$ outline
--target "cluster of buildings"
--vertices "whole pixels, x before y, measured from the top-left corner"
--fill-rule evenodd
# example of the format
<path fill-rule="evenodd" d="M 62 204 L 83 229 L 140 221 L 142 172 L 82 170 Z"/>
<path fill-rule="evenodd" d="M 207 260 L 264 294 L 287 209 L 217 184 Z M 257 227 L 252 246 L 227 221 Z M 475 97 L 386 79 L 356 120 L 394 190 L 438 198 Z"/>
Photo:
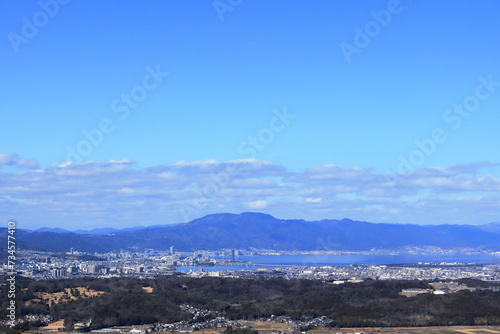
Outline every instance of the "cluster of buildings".
<path fill-rule="evenodd" d="M 19 250 L 14 268 L 17 275 L 38 279 L 81 277 L 117 277 L 124 276 L 140 278 L 151 278 L 161 275 L 170 275 L 181 272 L 185 275 L 193 277 L 268 278 L 279 277 L 289 279 L 319 279 L 339 284 L 347 281 L 354 282 L 367 279 L 382 280 L 453 280 L 463 278 L 469 278 L 490 281 L 500 281 L 500 265 L 496 264 L 426 263 L 394 265 L 357 265 L 335 266 L 294 266 L 272 265 L 257 265 L 246 262 L 235 261 L 235 254 L 241 255 L 242 251 L 229 250 L 217 251 L 176 252 L 172 246 L 169 251 L 147 250 L 143 252 L 113 252 L 101 254 L 85 254 L 72 250 L 66 254 L 62 254 L 25 250 Z M 5 263 L 0 269 L 0 274 L 8 274 L 12 272 Z"/>
<path fill-rule="evenodd" d="M 277 316 L 272 315 L 267 321 L 277 323 L 283 323 L 292 325 L 290 326 L 287 331 L 296 332 L 302 332 L 302 329 L 307 328 L 316 327 L 320 327 L 325 326 L 332 322 L 333 320 L 325 316 L 317 317 L 310 320 L 302 321 L 298 320 L 294 320 L 288 316 Z"/>
<path fill-rule="evenodd" d="M 478 279 L 486 281 L 500 281 L 500 265 L 466 264 L 455 263 L 423 264 L 415 265 L 361 265 L 305 267 L 290 266 L 284 267 L 264 268 L 233 271 L 206 271 L 202 269 L 186 273 L 193 277 L 203 277 L 210 276 L 240 278 L 276 278 L 299 279 L 317 279 L 329 281 L 335 284 L 341 284 L 347 282 L 359 282 L 366 279 L 381 280 L 451 280 L 465 278 Z"/>
<path fill-rule="evenodd" d="M 12 321 L 8 320 L 9 319 L 0 321 L 0 326 L 14 326 L 22 324 L 25 322 L 36 323 L 43 325 L 46 325 L 53 321 L 54 321 L 54 317 L 50 316 L 51 315 L 32 314 L 28 314 L 21 317 L 16 317 L 16 319 Z"/>
<path fill-rule="evenodd" d="M 150 328 L 151 331 L 156 332 L 168 331 L 175 332 L 189 332 L 207 329 L 227 328 L 230 327 L 234 329 L 239 328 L 243 328 L 252 329 L 252 326 L 246 321 L 240 321 L 229 320 L 222 312 L 216 312 L 205 309 L 201 309 L 185 304 L 180 306 L 184 310 L 193 314 L 193 321 L 174 324 L 159 324 Z M 294 320 L 287 316 L 277 316 L 272 315 L 269 319 L 260 319 L 269 322 L 288 324 L 291 326 L 285 332 L 300 333 L 302 328 L 306 328 L 325 326 L 333 320 L 324 316 L 305 321 Z M 196 321 L 197 319 L 208 316 L 206 315 L 214 315 L 213 319 L 202 321 Z"/>
<path fill-rule="evenodd" d="M 222 314 L 210 320 L 200 321 L 181 322 L 170 324 L 164 324 L 146 325 L 129 328 L 124 327 L 118 328 L 107 328 L 99 330 L 92 330 L 91 333 L 131 333 L 142 334 L 156 332 L 189 332 L 208 330 L 229 328 L 236 329 L 253 329 L 250 321 L 237 320 L 230 320 Z M 287 324 L 291 326 L 283 330 L 276 330 L 270 331 L 274 334 L 293 333 L 302 334 L 302 328 L 307 328 L 320 327 L 328 324 L 333 320 L 324 316 L 305 321 L 293 320 L 287 316 L 281 316 L 275 317 L 274 315 L 267 319 L 260 319 L 262 322 L 267 322 Z M 187 306 L 188 308 L 199 311 L 204 311 L 193 307 Z M 196 320 L 195 313 L 192 320 Z M 268 329 L 266 332 L 270 332 Z"/>
<path fill-rule="evenodd" d="M 213 266 L 218 263 L 225 263 L 210 256 L 210 253 L 204 251 L 196 252 L 175 252 L 172 246 L 168 252 L 160 252 L 149 250 L 140 253 L 126 252 L 115 252 L 91 255 L 72 250 L 65 254 L 25 250 L 18 250 L 16 254 L 16 262 L 13 266 L 17 275 L 39 279 L 62 278 L 93 276 L 97 277 L 118 276 L 128 276 L 142 278 L 173 274 L 176 267 L 189 266 Z M 5 263 L 0 269 L 0 274 L 7 274 L 13 272 Z"/>

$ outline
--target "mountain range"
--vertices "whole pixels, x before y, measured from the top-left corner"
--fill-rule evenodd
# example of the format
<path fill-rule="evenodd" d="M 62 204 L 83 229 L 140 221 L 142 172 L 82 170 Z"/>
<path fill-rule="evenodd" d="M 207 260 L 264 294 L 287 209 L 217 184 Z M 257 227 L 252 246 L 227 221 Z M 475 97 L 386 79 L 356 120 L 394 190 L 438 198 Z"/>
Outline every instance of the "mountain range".
<path fill-rule="evenodd" d="M 73 231 L 45 228 L 32 231 L 20 229 L 16 231 L 16 239 L 20 248 L 25 249 L 68 252 L 71 248 L 85 252 L 104 252 L 120 250 L 142 250 L 146 248 L 161 250 L 168 250 L 171 245 L 177 250 L 186 251 L 203 249 L 214 250 L 227 248 L 246 249 L 253 247 L 259 249 L 292 250 L 346 250 L 357 251 L 375 249 L 399 249 L 409 246 L 422 247 L 431 246 L 445 248 L 475 248 L 496 251 L 500 251 L 500 223 L 493 223 L 482 225 L 422 225 L 375 223 L 346 219 L 334 220 L 307 221 L 299 219 L 282 220 L 267 214 L 251 212 L 237 214 L 220 213 L 208 215 L 186 223 L 145 227 L 137 227 L 120 230 L 103 228 L 89 231 Z M 7 230 L 4 228 L 0 230 L 0 242 L 4 243 Z"/>

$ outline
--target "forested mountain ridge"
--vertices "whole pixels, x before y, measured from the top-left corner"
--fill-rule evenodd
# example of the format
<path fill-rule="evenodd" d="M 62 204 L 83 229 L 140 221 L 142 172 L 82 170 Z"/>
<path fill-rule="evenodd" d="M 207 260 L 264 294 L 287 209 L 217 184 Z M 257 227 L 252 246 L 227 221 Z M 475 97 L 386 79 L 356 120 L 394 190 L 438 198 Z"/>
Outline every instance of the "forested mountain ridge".
<path fill-rule="evenodd" d="M 118 250 L 140 250 L 146 248 L 161 250 L 168 250 L 171 245 L 177 250 L 191 250 L 204 249 L 213 250 L 225 248 L 245 249 L 251 247 L 262 249 L 291 250 L 351 250 L 396 249 L 408 246 L 424 247 L 429 246 L 445 248 L 479 248 L 489 250 L 500 250 L 500 224 L 494 223 L 483 225 L 422 225 L 375 223 L 353 221 L 349 219 L 310 221 L 296 219 L 282 220 L 266 214 L 249 212 L 238 214 L 212 214 L 186 223 L 134 229 L 119 230 L 104 234 L 100 232 L 96 234 L 74 233 L 66 231 L 62 233 L 42 231 L 31 231 L 17 230 L 16 237 L 20 246 L 28 249 L 52 251 L 67 251 L 71 248 L 86 252 L 104 252 Z M 0 231 L 1 235 L 7 235 Z"/>

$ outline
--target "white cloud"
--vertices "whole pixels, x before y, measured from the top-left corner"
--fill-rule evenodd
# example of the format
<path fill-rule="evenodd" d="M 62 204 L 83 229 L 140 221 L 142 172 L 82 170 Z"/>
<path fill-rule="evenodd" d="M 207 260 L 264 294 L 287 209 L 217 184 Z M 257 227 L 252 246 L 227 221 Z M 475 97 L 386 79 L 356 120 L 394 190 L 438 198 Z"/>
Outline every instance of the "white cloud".
<path fill-rule="evenodd" d="M 39 164 L 36 160 L 28 159 L 20 159 L 19 155 L 15 154 L 4 154 L 0 153 L 0 166 L 4 165 L 7 166 L 14 166 L 18 168 L 25 169 L 31 169 L 31 170 L 39 168 Z"/>
<path fill-rule="evenodd" d="M 250 209 L 263 209 L 267 207 L 268 206 L 268 202 L 265 200 L 255 200 L 257 201 L 248 202 L 247 204 Z"/>
<path fill-rule="evenodd" d="M 0 153 L 0 165 L 12 165 L 16 162 L 15 161 L 19 159 L 19 156 L 16 154 L 4 154 Z"/>
<path fill-rule="evenodd" d="M 16 167 L 24 169 L 35 169 L 39 168 L 39 165 L 37 161 L 36 160 L 28 159 L 21 159 L 16 162 Z"/>
<path fill-rule="evenodd" d="M 117 161 L 93 161 L 85 163 L 67 163 L 54 168 L 4 173 L 0 172 L 0 211 L 11 217 L 28 221 L 39 226 L 74 224 L 136 225 L 146 217 L 153 225 L 185 221 L 215 212 L 241 212 L 248 209 L 265 211 L 281 218 L 295 218 L 314 219 L 347 217 L 353 219 L 409 223 L 448 222 L 473 223 L 496 221 L 500 213 L 500 179 L 483 171 L 497 166 L 490 163 L 425 168 L 403 175 L 380 173 L 358 167 L 331 165 L 314 167 L 298 172 L 290 172 L 283 166 L 266 161 L 252 159 L 221 162 L 214 160 L 176 163 L 141 169 L 134 168 L 134 161 L 126 159 Z M 0 162 L 6 165 L 20 161 L 17 155 L 0 155 Z"/>

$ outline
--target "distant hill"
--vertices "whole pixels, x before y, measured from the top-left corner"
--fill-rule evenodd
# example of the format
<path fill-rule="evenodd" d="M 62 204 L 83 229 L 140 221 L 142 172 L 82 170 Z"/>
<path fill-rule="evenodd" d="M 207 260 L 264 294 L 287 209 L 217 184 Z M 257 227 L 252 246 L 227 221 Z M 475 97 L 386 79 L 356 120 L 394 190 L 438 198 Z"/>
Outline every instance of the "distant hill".
<path fill-rule="evenodd" d="M 44 227 L 37 229 L 34 231 L 29 231 L 32 232 L 46 232 L 63 233 L 73 233 L 70 231 L 65 229 L 59 228 L 55 228 Z"/>
<path fill-rule="evenodd" d="M 54 228 L 44 227 L 34 230 L 24 230 L 30 232 L 44 232 L 65 233 L 88 234 L 108 234 L 120 232 L 133 231 L 152 228 L 152 227 L 137 226 L 137 227 L 126 228 L 122 229 L 112 228 L 97 228 L 90 230 L 84 230 L 80 229 L 72 231 L 60 228 Z"/>
<path fill-rule="evenodd" d="M 17 231 L 17 238 L 26 248 L 53 251 L 67 251 L 72 247 L 77 250 L 88 252 L 102 252 L 122 249 L 129 250 L 140 250 L 146 248 L 166 250 L 172 245 L 178 250 L 237 248 L 242 249 L 252 247 L 263 249 L 290 250 L 369 250 L 375 248 L 396 249 L 408 246 L 434 246 L 444 248 L 480 248 L 500 251 L 499 223 L 476 226 L 470 225 L 434 225 L 378 224 L 347 219 L 336 220 L 307 221 L 298 219 L 281 220 L 267 214 L 246 212 L 239 214 L 213 214 L 181 224 L 156 226 L 129 230 L 112 230 L 112 233 L 104 234 L 105 229 L 96 230 L 94 234 L 83 234 L 71 232 Z"/>
<path fill-rule="evenodd" d="M 480 225 L 479 228 L 485 231 L 495 233 L 500 234 L 500 223 L 490 223 L 488 224 Z"/>
<path fill-rule="evenodd" d="M 81 229 L 73 231 L 74 233 L 81 234 L 107 234 L 123 232 L 128 231 L 133 231 L 142 229 L 146 228 L 143 226 L 139 226 L 141 227 L 136 227 L 123 229 L 109 228 L 98 228 L 90 230 L 81 230 Z"/>

